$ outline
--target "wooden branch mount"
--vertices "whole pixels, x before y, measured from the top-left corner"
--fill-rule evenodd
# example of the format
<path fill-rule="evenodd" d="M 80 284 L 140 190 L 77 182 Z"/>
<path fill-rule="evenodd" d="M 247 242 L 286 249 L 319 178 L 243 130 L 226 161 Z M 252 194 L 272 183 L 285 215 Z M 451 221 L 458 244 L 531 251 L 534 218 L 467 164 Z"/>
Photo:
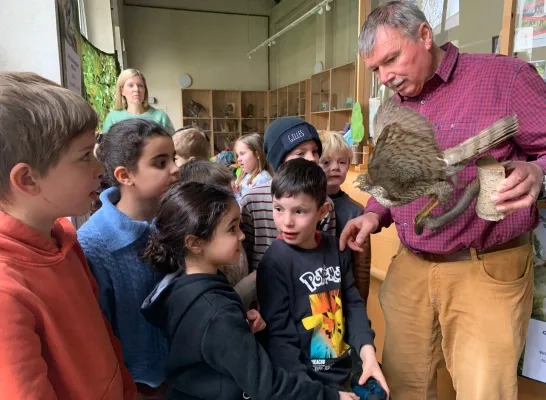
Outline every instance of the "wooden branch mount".
<path fill-rule="evenodd" d="M 506 178 L 506 172 L 504 166 L 493 157 L 489 155 L 479 159 L 476 163 L 478 170 L 478 178 L 480 185 L 480 189 L 475 209 L 478 216 L 483 219 L 489 221 L 499 221 L 505 218 L 505 214 L 501 213 L 496 210 L 495 203 L 491 201 L 491 196 L 495 194 L 499 185 Z"/>

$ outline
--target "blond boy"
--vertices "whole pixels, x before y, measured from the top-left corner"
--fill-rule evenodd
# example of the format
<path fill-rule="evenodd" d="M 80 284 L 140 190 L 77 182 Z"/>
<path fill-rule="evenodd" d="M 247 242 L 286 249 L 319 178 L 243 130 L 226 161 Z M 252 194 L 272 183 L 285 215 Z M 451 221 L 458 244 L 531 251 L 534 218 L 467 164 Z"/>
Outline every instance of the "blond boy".
<path fill-rule="evenodd" d="M 176 153 L 175 160 L 176 165 L 180 167 L 188 162 L 192 160 L 208 160 L 210 157 L 210 144 L 204 132 L 201 131 L 197 128 L 188 128 L 186 129 L 182 129 L 178 131 L 173 135 L 173 139 Z"/>
<path fill-rule="evenodd" d="M 0 203 L 0 348 L 0 399 L 136 399 L 136 390 L 130 375 L 124 366 L 121 348 L 104 319 L 97 302 L 97 288 L 76 238 L 75 229 L 66 217 L 88 213 L 98 187 L 102 168 L 93 156 L 97 115 L 81 96 L 31 73 L 0 73 Z"/>
<path fill-rule="evenodd" d="M 321 140 L 323 150 L 319 163 L 327 177 L 327 193 L 334 203 L 336 214 L 336 236 L 339 237 L 347 222 L 351 219 L 362 215 L 364 208 L 361 204 L 355 201 L 340 188 L 346 179 L 353 153 L 351 148 L 342 135 L 336 132 L 330 131 L 319 131 L 319 136 Z M 362 252 L 351 252 L 351 259 L 353 272 L 357 288 L 365 303 L 369 294 L 371 250 L 369 237 Z"/>

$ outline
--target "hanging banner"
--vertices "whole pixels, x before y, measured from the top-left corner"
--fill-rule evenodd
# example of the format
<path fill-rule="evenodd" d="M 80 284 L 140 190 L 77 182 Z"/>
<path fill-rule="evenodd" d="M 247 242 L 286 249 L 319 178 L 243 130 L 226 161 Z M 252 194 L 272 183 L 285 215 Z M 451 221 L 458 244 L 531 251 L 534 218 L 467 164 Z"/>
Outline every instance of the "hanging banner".
<path fill-rule="evenodd" d="M 99 118 L 99 127 L 102 127 L 104 121 L 110 110 L 114 108 L 116 83 L 121 70 L 116 53 L 106 53 L 97 48 L 83 36 L 81 37 L 82 49 L 82 59 L 83 83 L 86 99 L 96 111 Z"/>

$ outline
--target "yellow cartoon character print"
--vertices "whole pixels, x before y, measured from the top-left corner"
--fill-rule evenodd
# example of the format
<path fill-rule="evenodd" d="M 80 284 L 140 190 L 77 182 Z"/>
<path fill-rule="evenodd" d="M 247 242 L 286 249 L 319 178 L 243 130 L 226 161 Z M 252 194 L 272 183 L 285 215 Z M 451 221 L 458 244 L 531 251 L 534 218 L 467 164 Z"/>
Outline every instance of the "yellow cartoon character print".
<path fill-rule="evenodd" d="M 350 347 L 344 341 L 344 334 L 345 330 L 342 303 L 339 293 L 341 290 L 337 289 L 326 292 L 309 295 L 312 315 L 303 319 L 302 323 L 306 330 L 314 329 L 310 347 L 310 359 L 328 359 L 337 358 L 344 354 Z"/>

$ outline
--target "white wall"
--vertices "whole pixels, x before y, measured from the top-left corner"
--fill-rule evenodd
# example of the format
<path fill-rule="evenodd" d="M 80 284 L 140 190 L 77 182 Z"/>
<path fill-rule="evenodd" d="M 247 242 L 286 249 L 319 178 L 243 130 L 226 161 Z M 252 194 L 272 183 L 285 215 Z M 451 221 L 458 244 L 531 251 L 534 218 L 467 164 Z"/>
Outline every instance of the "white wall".
<path fill-rule="evenodd" d="M 332 67 L 349 63 L 356 60 L 358 49 L 358 36 L 359 32 L 358 21 L 358 0 L 337 0 L 332 3 L 333 21 L 334 40 L 333 47 L 333 63 Z"/>
<path fill-rule="evenodd" d="M 267 51 L 256 52 L 250 60 L 247 55 L 248 51 L 267 39 L 268 21 L 266 17 L 249 17 L 241 15 L 180 11 L 133 6 L 124 6 L 125 41 L 128 61 L 127 67 L 140 69 L 146 77 L 150 95 L 158 99 L 157 107 L 166 110 L 176 128 L 181 127 L 181 90 L 177 83 L 177 78 L 183 73 L 188 73 L 193 79 L 192 88 L 213 89 L 268 90 L 268 62 Z"/>
<path fill-rule="evenodd" d="M 276 40 L 276 44 L 270 47 L 271 54 L 270 61 L 270 74 L 271 89 L 284 86 L 309 78 L 313 71 L 313 67 L 316 61 L 316 31 L 314 18 L 313 17 L 304 21 Z"/>
<path fill-rule="evenodd" d="M 225 12 L 246 14 L 267 15 L 276 3 L 274 0 L 125 0 L 125 5 L 144 5 L 174 9 L 195 10 L 200 10 L 218 12 Z M 294 0 L 283 0 L 289 2 Z"/>
<path fill-rule="evenodd" d="M 270 69 L 270 76 L 271 88 L 281 87 L 308 78 L 312 75 L 315 63 L 321 61 L 326 69 L 345 64 L 356 60 L 358 31 L 358 0 L 336 0 L 330 3 L 331 11 L 313 15 L 280 37 L 271 48 Z M 317 4 L 317 0 L 284 0 L 274 8 L 271 14 L 270 29 L 271 36 L 304 14 Z"/>
<path fill-rule="evenodd" d="M 88 39 L 94 46 L 103 51 L 109 53 L 114 53 L 114 38 L 110 0 L 84 0 L 85 13 L 86 17 Z"/>
<path fill-rule="evenodd" d="M 112 10 L 112 17 L 114 40 L 114 46 L 117 52 L 118 56 L 118 60 L 122 70 L 126 68 L 127 62 L 125 47 L 125 34 L 123 12 L 124 14 L 124 7 L 123 0 L 111 0 Z"/>
<path fill-rule="evenodd" d="M 18 0 L 16 1 L 3 1 L 0 10 L 0 71 L 29 71 L 37 73 L 60 84 L 62 80 L 60 58 L 59 38 L 56 13 L 56 2 L 52 0 L 47 1 L 41 0 Z"/>

